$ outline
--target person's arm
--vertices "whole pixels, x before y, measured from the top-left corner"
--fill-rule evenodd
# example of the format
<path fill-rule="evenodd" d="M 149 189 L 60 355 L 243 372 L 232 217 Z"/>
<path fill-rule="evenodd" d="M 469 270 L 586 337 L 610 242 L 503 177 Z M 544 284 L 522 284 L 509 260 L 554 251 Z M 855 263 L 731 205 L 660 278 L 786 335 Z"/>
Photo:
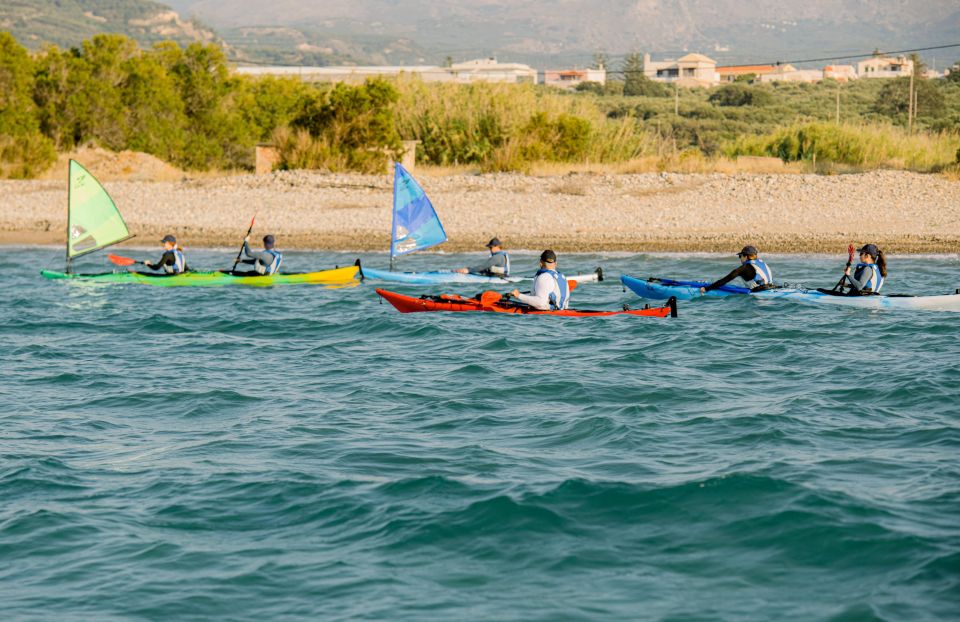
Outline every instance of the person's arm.
<path fill-rule="evenodd" d="M 258 261 L 265 266 L 269 266 L 273 260 L 273 256 L 263 251 L 253 251 L 249 245 L 248 241 L 245 238 L 244 242 L 243 253 L 251 259 L 241 261 L 241 263 L 253 265 Z"/>
<path fill-rule="evenodd" d="M 473 274 L 485 274 L 489 273 L 491 267 L 497 265 L 500 258 L 500 256 L 495 256 L 491 255 L 487 260 L 480 264 L 466 268 L 467 272 Z"/>
<path fill-rule="evenodd" d="M 153 262 L 145 261 L 144 265 L 149 268 L 155 270 L 163 269 L 164 266 L 169 265 L 175 265 L 176 261 L 172 251 L 165 251 L 158 262 Z"/>
<path fill-rule="evenodd" d="M 553 278 L 548 274 L 542 274 L 534 280 L 533 295 L 520 293 L 516 296 L 519 301 L 529 305 L 539 310 L 550 310 L 549 296 L 553 291 Z"/>
<path fill-rule="evenodd" d="M 756 271 L 753 265 L 747 264 L 740 264 L 742 265 L 733 270 L 724 277 L 703 288 L 704 291 L 709 291 L 717 289 L 728 283 L 736 278 L 741 277 L 748 281 L 756 276 Z"/>

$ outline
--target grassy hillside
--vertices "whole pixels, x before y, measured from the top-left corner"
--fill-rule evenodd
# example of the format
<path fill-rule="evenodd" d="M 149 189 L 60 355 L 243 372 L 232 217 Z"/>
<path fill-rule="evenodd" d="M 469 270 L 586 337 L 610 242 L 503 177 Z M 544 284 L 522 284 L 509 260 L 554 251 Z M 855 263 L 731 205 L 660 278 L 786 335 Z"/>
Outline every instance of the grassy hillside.
<path fill-rule="evenodd" d="M 125 35 L 135 40 L 144 48 L 156 42 L 170 40 L 183 44 L 198 41 L 214 41 L 215 34 L 194 20 L 183 20 L 167 5 L 151 0 L 3 0 L 0 4 L 0 30 L 7 30 L 23 45 L 36 51 L 48 43 L 63 47 L 75 47 L 99 33 L 116 33 Z"/>

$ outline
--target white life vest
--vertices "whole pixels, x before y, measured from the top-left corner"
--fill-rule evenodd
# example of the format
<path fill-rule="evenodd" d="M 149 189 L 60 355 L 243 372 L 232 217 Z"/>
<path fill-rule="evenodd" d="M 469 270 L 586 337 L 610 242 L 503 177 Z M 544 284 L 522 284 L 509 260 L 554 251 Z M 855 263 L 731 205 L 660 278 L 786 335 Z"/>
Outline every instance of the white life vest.
<path fill-rule="evenodd" d="M 282 253 L 266 248 L 264 252 L 272 254 L 273 260 L 269 265 L 262 264 L 259 259 L 254 263 L 254 268 L 257 273 L 263 275 L 271 275 L 277 273 L 282 263 Z"/>

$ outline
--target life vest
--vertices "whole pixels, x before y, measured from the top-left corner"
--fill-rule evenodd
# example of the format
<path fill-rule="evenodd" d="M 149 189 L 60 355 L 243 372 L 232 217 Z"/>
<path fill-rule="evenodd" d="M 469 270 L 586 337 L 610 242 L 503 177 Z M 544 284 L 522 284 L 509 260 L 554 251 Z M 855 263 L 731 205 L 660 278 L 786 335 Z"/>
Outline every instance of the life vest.
<path fill-rule="evenodd" d="M 869 264 L 860 262 L 856 266 L 854 272 L 854 278 L 859 282 L 863 283 L 862 291 L 867 292 L 878 293 L 884 283 L 884 278 L 881 274 L 879 268 L 876 264 Z M 872 275 L 869 280 L 864 283 L 862 277 L 866 268 L 872 268 Z"/>
<path fill-rule="evenodd" d="M 772 272 L 765 262 L 759 259 L 755 259 L 744 262 L 748 265 L 752 265 L 755 270 L 755 276 L 753 279 L 749 280 L 744 279 L 748 286 L 752 289 L 772 284 Z"/>
<path fill-rule="evenodd" d="M 184 253 L 178 248 L 176 247 L 168 251 L 173 253 L 175 261 L 174 265 L 164 264 L 164 269 L 167 274 L 179 274 L 185 271 L 186 266 Z"/>
<path fill-rule="evenodd" d="M 271 254 L 273 258 L 272 262 L 268 265 L 262 264 L 259 259 L 255 262 L 254 267 L 256 272 L 262 275 L 271 275 L 277 273 L 282 263 L 282 254 L 281 252 L 269 249 L 265 249 L 264 252 Z"/>
<path fill-rule="evenodd" d="M 492 253 L 492 256 L 503 255 L 505 263 L 504 267 L 498 266 L 491 266 L 489 271 L 492 275 L 501 276 L 509 276 L 510 272 L 510 262 L 509 255 L 503 251 Z"/>
<path fill-rule="evenodd" d="M 561 310 L 567 308 L 569 297 L 569 287 L 565 276 L 555 270 L 541 269 L 535 274 L 535 278 L 545 273 L 551 276 L 555 281 L 559 295 L 559 299 L 556 292 L 551 292 L 548 297 L 551 310 Z"/>

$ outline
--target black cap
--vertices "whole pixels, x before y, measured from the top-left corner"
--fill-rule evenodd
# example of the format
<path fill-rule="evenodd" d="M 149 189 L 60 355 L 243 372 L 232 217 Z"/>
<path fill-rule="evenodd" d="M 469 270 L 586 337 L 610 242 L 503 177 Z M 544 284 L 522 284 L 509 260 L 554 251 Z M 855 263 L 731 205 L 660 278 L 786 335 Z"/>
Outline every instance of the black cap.
<path fill-rule="evenodd" d="M 172 235 L 168 234 L 169 235 L 166 235 L 162 238 L 161 243 L 165 243 L 169 242 L 174 244 L 178 243 L 177 242 L 176 238 Z"/>
<path fill-rule="evenodd" d="M 879 254 L 879 248 L 874 244 L 867 244 L 858 249 L 858 253 L 865 253 L 870 255 L 876 260 Z"/>
<path fill-rule="evenodd" d="M 547 249 L 543 251 L 540 256 L 540 261 L 547 263 L 556 263 L 557 259 L 556 253 L 552 250 Z"/>
<path fill-rule="evenodd" d="M 272 234 L 268 234 L 263 237 L 263 242 L 264 246 L 270 248 L 275 244 L 275 239 Z"/>
<path fill-rule="evenodd" d="M 756 247 L 751 245 L 746 245 L 748 246 L 743 247 L 741 251 L 736 256 L 759 255 L 758 251 Z"/>
<path fill-rule="evenodd" d="M 500 240 L 496 237 L 493 237 L 486 245 L 487 248 L 498 247 L 502 246 L 502 244 Z"/>

